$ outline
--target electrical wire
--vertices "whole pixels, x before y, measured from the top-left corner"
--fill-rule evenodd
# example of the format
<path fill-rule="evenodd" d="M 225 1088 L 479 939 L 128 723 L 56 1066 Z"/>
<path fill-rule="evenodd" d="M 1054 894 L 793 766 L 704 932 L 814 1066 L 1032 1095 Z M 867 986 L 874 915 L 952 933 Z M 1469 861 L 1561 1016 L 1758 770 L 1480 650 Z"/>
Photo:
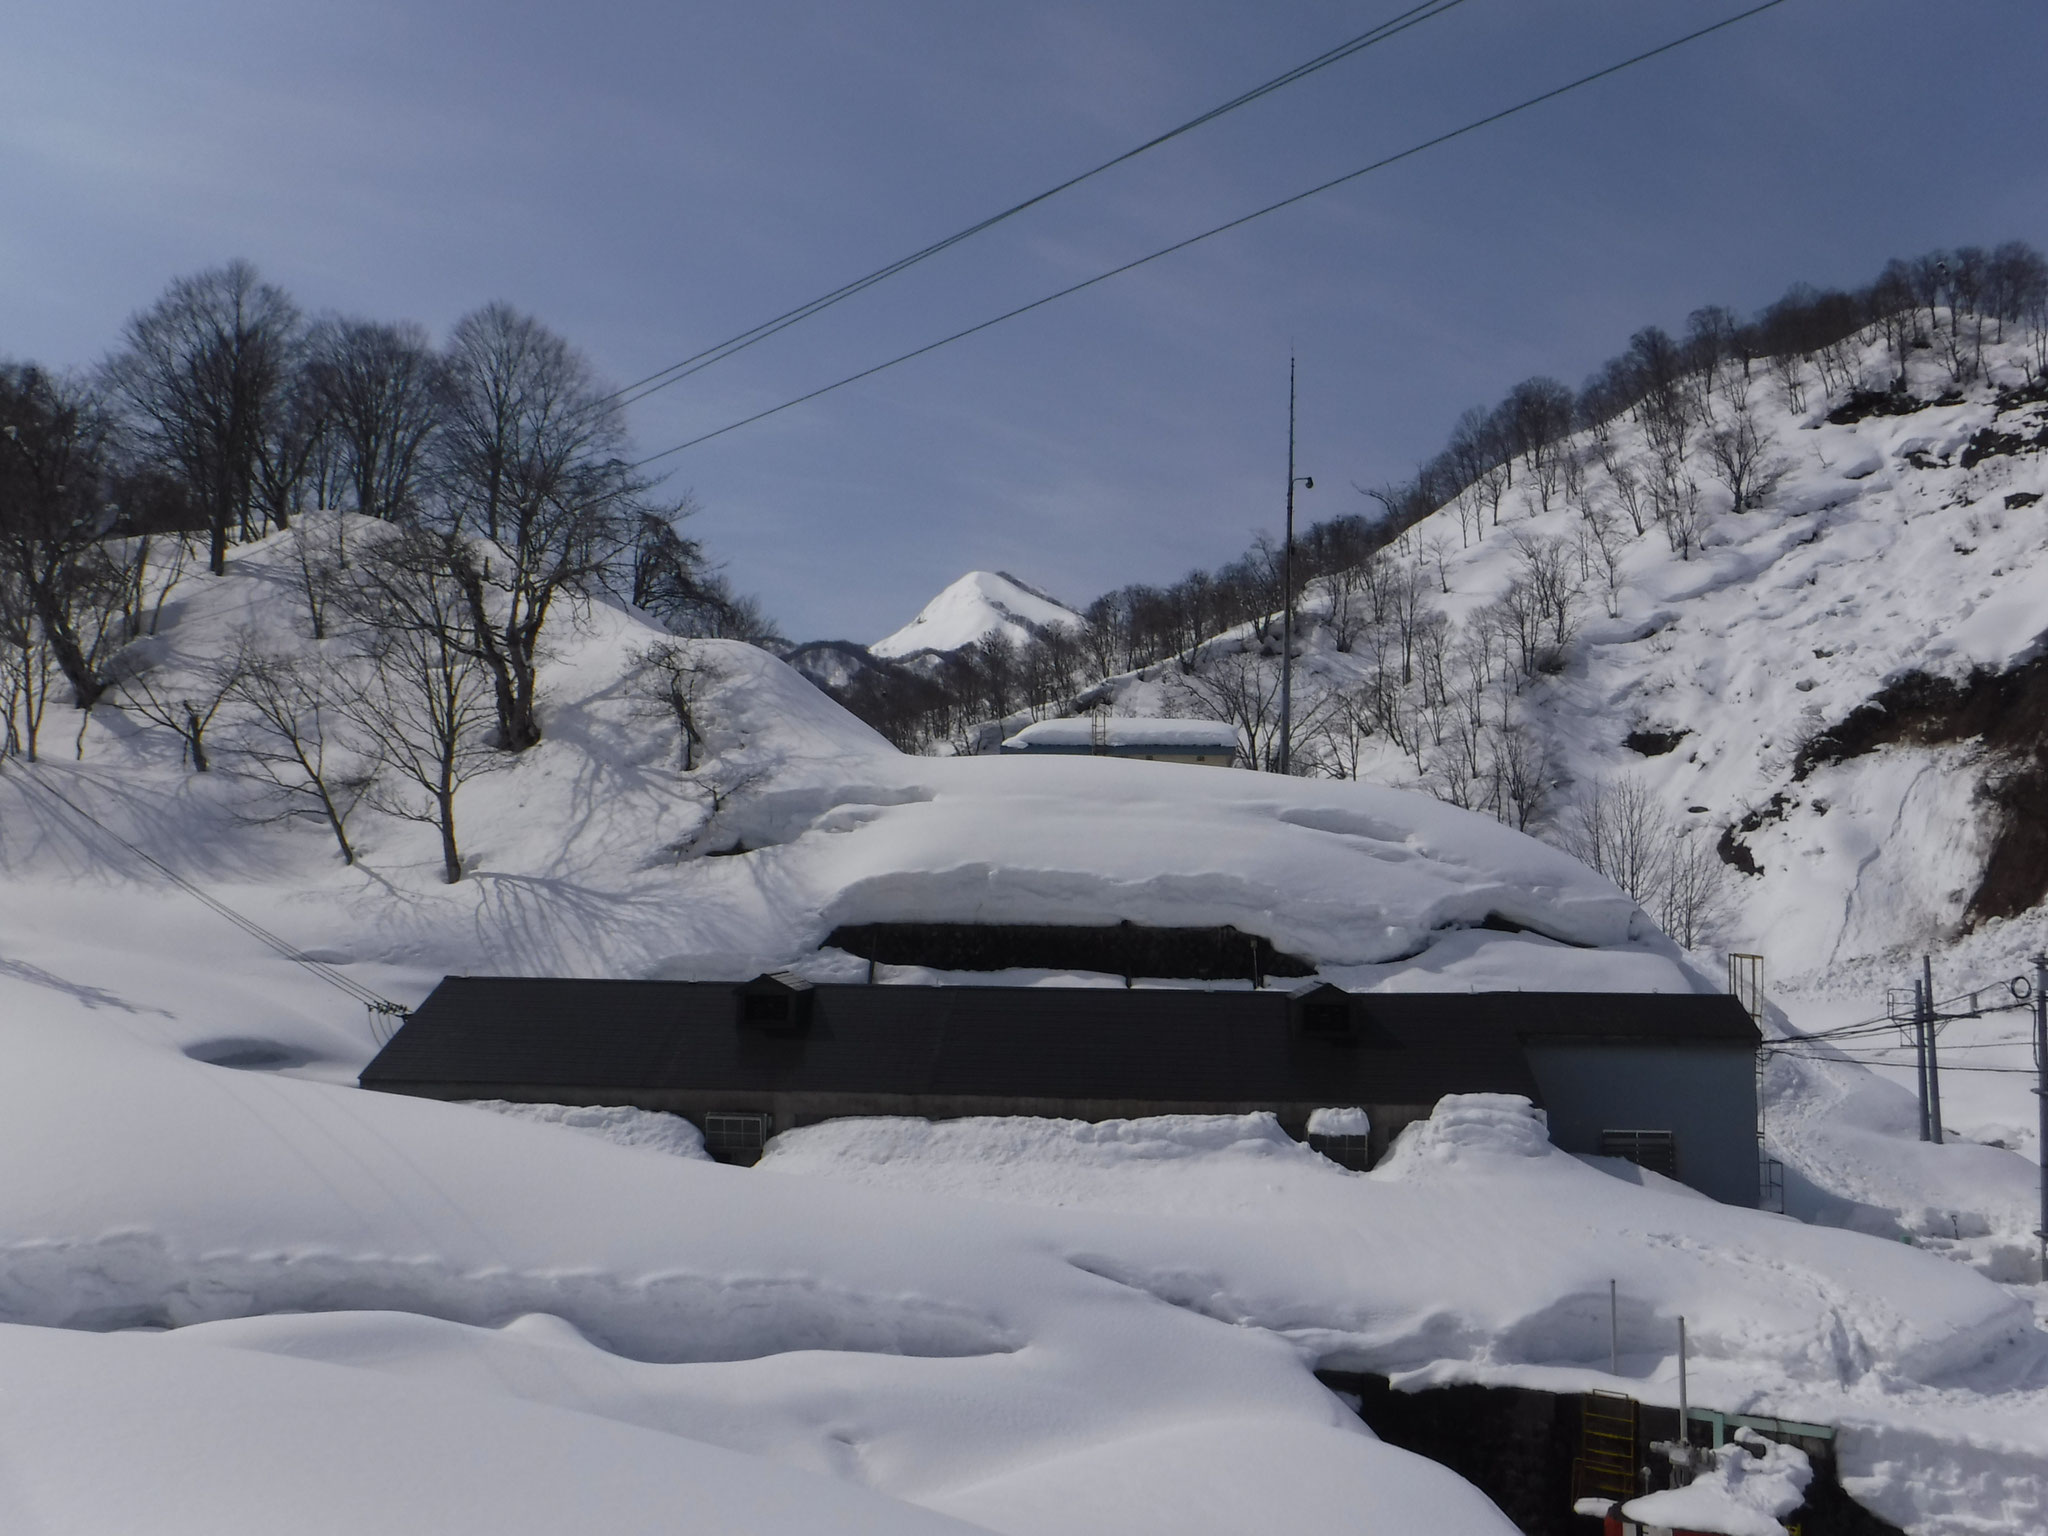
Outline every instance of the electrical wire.
<path fill-rule="evenodd" d="M 1504 120 L 1772 10 L 1788 0 L 1765 0 L 1760 4 L 1416 144 L 1371 163 L 1068 286 L 959 331 L 638 460 L 630 467 L 639 469 L 922 356 L 1229 231 Z"/>
<path fill-rule="evenodd" d="M 1448 12 L 1466 0 L 1426 0 L 1351 39 L 1215 107 L 1089 169 L 850 282 L 613 392 L 606 400 L 630 405 L 781 331 L 1141 155 L 1319 71 Z"/>
<path fill-rule="evenodd" d="M 120 835 L 60 791 L 31 772 L 20 774 L 19 780 L 45 794 L 160 873 L 165 878 L 253 938 L 377 1014 L 404 1015 L 410 1011 L 325 963 L 312 959 L 290 943 L 190 882 L 169 866 Z"/>

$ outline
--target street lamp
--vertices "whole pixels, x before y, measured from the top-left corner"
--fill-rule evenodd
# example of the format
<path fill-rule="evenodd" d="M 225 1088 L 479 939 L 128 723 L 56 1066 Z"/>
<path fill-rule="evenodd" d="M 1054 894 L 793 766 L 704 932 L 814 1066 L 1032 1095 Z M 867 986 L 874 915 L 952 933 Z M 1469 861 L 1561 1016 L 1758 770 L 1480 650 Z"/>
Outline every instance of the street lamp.
<path fill-rule="evenodd" d="M 1295 475 L 1295 358 L 1290 355 L 1288 471 L 1283 552 L 1283 581 L 1284 591 L 1280 737 L 1277 756 L 1277 771 L 1283 774 L 1291 773 L 1291 679 L 1295 608 L 1295 586 L 1292 573 L 1294 546 L 1294 495 L 1297 484 L 1306 489 L 1313 489 L 1313 477 Z"/>

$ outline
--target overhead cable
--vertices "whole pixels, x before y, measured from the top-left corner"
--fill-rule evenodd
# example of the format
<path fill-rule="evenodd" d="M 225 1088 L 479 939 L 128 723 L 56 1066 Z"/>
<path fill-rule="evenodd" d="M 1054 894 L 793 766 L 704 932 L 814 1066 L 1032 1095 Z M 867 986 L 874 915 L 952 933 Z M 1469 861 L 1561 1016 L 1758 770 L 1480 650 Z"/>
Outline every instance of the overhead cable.
<path fill-rule="evenodd" d="M 53 786 L 30 772 L 19 775 L 19 782 L 33 786 L 157 871 L 162 876 L 247 934 L 375 1013 L 401 1015 L 409 1011 L 328 964 L 314 959 L 180 875 L 177 871 L 125 838 Z"/>
<path fill-rule="evenodd" d="M 1788 0 L 1765 0 L 1757 5 L 1426 140 L 1371 163 L 1068 286 L 988 319 L 636 461 L 632 468 L 640 468 L 801 405 L 1131 271 L 1504 120 L 1697 41 L 1785 4 Z"/>
<path fill-rule="evenodd" d="M 850 282 L 615 391 L 608 399 L 632 404 L 1028 210 L 1221 117 L 1455 8 L 1466 0 L 1426 0 L 1351 39 L 1116 156 Z"/>

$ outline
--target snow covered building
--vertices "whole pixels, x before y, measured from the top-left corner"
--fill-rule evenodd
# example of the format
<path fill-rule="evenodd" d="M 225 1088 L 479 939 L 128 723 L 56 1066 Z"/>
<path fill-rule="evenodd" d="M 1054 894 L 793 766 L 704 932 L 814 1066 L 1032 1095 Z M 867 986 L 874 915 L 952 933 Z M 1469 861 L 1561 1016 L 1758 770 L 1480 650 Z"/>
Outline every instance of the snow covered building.
<path fill-rule="evenodd" d="M 701 1127 L 715 1156 L 750 1163 L 774 1132 L 845 1116 L 1036 1116 L 1096 1121 L 1159 1115 L 1270 1112 L 1297 1138 L 1327 1127 L 1347 1136 L 1326 1149 L 1351 1166 L 1371 1166 L 1398 1132 L 1450 1093 L 1522 1094 L 1547 1111 L 1552 1140 L 1566 1151 L 1626 1157 L 1731 1204 L 1757 1203 L 1755 1023 L 1726 995 L 1591 993 L 1350 993 L 1326 984 L 1254 989 L 818 985 L 767 975 L 746 984 L 496 977 L 447 977 L 360 1075 L 362 1087 L 425 1097 L 630 1106 L 679 1114 Z M 1369 1126 L 1361 1146 L 1352 1125 L 1310 1127 L 1317 1110 L 1364 1109 Z"/>
<path fill-rule="evenodd" d="M 1002 742 L 1001 753 L 1024 755 L 1095 755 L 1231 767 L 1239 758 L 1239 738 L 1235 725 L 1210 720 L 1167 718 L 1115 718 L 1099 715 L 1046 720 L 1025 727 Z"/>

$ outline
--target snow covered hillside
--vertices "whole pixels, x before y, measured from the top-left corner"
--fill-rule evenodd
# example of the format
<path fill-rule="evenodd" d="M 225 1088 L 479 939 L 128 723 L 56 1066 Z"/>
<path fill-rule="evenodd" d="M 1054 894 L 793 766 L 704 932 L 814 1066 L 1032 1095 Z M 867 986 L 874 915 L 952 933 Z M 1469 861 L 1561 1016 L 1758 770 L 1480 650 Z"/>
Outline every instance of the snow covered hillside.
<path fill-rule="evenodd" d="M 1111 1124 L 849 1122 L 782 1137 L 758 1169 L 726 1168 L 624 1117 L 503 1111 L 364 1093 L 352 1086 L 384 1023 L 169 882 L 145 854 L 360 985 L 412 1004 L 445 972 L 738 977 L 790 962 L 827 977 L 858 963 L 817 947 L 837 923 L 905 918 L 1236 923 L 1352 986 L 1698 989 L 1711 983 L 1614 883 L 1491 816 L 1387 785 L 1117 761 L 905 757 L 764 652 L 719 641 L 681 647 L 699 749 L 690 769 L 639 618 L 597 603 L 556 631 L 542 677 L 543 741 L 459 789 L 463 879 L 445 884 L 433 829 L 367 804 L 350 820 L 355 866 L 318 822 L 283 821 L 238 768 L 232 708 L 209 731 L 214 770 L 197 774 L 173 732 L 111 707 L 46 725 L 43 761 L 0 766 L 0 1144 L 15 1174 L 0 1189 L 0 1526 L 33 1530 L 738 1531 L 1231 1533 L 1285 1527 L 1504 1534 L 1500 1513 L 1445 1469 L 1379 1443 L 1310 1373 L 1317 1366 L 1676 1398 L 1676 1317 L 1692 1329 L 1694 1402 L 1836 1423 L 1851 1491 L 1916 1534 L 2027 1528 L 2048 1514 L 2048 1350 L 2029 1286 L 1900 1242 L 1876 1199 L 1823 1226 L 1718 1205 L 1632 1169 L 1559 1154 L 1521 1100 L 1448 1099 L 1370 1175 L 1347 1174 L 1256 1118 Z M 311 639 L 290 535 L 238 548 L 225 577 L 185 577 L 137 657 L 166 699 L 195 693 L 224 656 L 303 655 L 335 677 L 357 676 L 349 638 Z M 1932 1212 L 1970 1215 L 1883 1120 L 1890 1108 L 1813 1091 L 1780 1134 L 1894 1181 Z M 1608 1280 L 1620 1282 L 1622 1359 L 1608 1370 Z"/>
<path fill-rule="evenodd" d="M 1325 772 L 1417 788 L 1498 814 L 1597 860 L 1697 947 L 1763 954 L 1770 997 L 1806 1030 L 1885 1016 L 1887 987 L 1907 987 L 1931 951 L 1938 997 L 2011 1005 L 2007 983 L 2048 940 L 2037 835 L 2044 741 L 2034 679 L 2048 622 L 2048 394 L 2030 382 L 2042 339 L 2018 331 L 1985 345 L 1981 376 L 1954 382 L 1971 341 L 1949 337 L 1946 315 L 1927 345 L 1899 360 L 1876 332 L 1836 350 L 1822 369 L 1804 362 L 1682 381 L 1691 414 L 1675 429 L 1640 410 L 1476 482 L 1371 564 L 1314 586 L 1297 671 L 1298 748 Z M 1808 1161 L 1834 1212 L 1880 1207 L 1928 1238 L 1959 1239 L 1961 1225 L 1927 1214 L 1918 1181 L 1869 1158 L 1798 1142 L 1792 1127 L 1824 1099 L 1880 1139 L 1911 1132 L 1910 1054 L 1886 1034 L 1847 1050 L 1886 1079 L 1803 1058 L 1774 1062 L 1788 1162 Z M 1210 713 L 1239 722 L 1251 751 L 1263 755 L 1277 726 L 1277 643 L 1246 628 L 1213 639 L 1192 659 L 1112 680 L 1105 690 L 1119 714 Z M 1946 1028 L 1945 1123 L 1964 1138 L 2036 1154 L 2029 1017 L 2010 1007 Z M 2000 1273 L 2016 1269 L 2037 1221 L 2032 1167 L 1997 1157 L 1969 1178 L 1926 1173 L 1953 1198 L 1969 1182 Z M 1695 885 L 1675 913 L 1661 885 L 1676 864 Z"/>
<path fill-rule="evenodd" d="M 907 658 L 922 652 L 955 652 L 995 634 L 1017 645 L 1050 628 L 1078 626 L 1079 614 L 1005 573 L 973 571 L 952 582 L 902 628 L 867 647 L 874 655 L 891 659 Z"/>

